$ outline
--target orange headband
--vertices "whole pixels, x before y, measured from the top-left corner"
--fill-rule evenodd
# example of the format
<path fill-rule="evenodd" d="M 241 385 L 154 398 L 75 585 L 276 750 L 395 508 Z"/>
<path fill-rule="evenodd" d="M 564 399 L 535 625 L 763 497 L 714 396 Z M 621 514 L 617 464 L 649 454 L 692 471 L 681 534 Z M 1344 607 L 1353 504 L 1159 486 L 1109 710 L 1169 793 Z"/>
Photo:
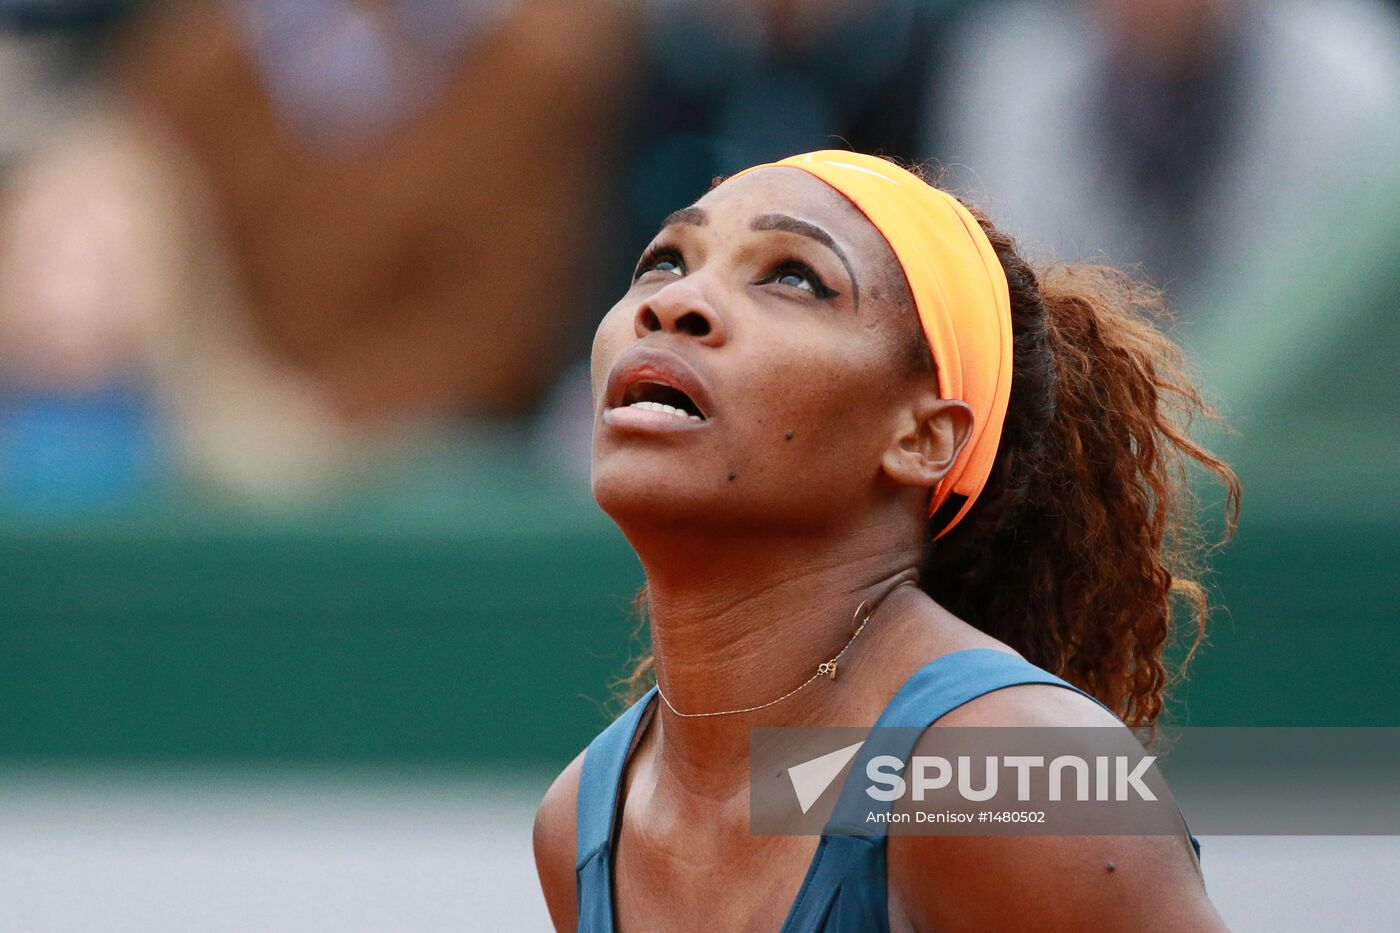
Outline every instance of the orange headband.
<path fill-rule="evenodd" d="M 998 447 L 1010 393 L 1012 370 L 1012 336 L 1008 287 L 1003 268 L 979 224 L 957 199 L 885 159 L 851 152 L 825 149 L 746 169 L 729 180 L 764 168 L 787 167 L 804 170 L 834 188 L 861 210 L 889 244 L 902 267 L 937 367 L 940 396 L 965 401 L 975 415 L 971 437 L 953 466 L 934 491 L 928 514 L 948 516 L 936 537 L 946 533 L 969 511 L 987 482 Z"/>

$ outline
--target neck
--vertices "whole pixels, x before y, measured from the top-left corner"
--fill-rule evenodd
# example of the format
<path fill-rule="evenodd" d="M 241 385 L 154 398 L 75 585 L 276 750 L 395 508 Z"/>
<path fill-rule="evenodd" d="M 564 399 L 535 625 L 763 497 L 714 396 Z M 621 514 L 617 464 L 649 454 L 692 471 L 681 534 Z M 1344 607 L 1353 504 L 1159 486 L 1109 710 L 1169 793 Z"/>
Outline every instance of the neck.
<path fill-rule="evenodd" d="M 725 798 L 747 787 L 747 749 L 751 727 L 827 724 L 858 708 L 862 650 L 874 640 L 871 631 L 890 621 L 899 595 L 914 592 L 919 556 L 915 547 L 890 547 L 886 526 L 832 540 L 791 539 L 739 534 L 711 537 L 666 535 L 666 542 L 648 542 L 631 536 L 647 572 L 650 620 L 658 686 L 665 697 L 656 710 L 661 772 L 676 777 L 689 792 Z M 778 703 L 767 705 L 805 682 L 848 644 L 834 681 L 825 675 Z M 874 607 L 868 628 L 852 642 L 861 603 Z M 704 717 L 678 716 L 760 707 L 752 711 Z"/>

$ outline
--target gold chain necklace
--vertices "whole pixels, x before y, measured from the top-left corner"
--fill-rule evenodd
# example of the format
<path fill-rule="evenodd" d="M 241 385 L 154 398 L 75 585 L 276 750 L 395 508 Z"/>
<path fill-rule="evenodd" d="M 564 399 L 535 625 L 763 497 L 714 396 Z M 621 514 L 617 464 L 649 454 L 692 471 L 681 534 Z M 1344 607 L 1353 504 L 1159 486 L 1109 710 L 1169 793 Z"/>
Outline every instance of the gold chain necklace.
<path fill-rule="evenodd" d="M 773 706 L 789 698 L 824 675 L 833 680 L 837 678 L 838 661 L 863 630 L 889 594 L 900 587 L 915 582 L 907 579 L 891 587 L 872 604 L 865 599 L 857 608 L 853 618 L 856 626 L 852 636 L 836 655 L 818 665 L 816 671 L 805 681 L 786 693 L 766 703 L 742 708 L 709 712 L 688 713 L 677 710 L 660 688 L 659 677 L 656 686 L 657 693 L 673 714 L 685 718 L 700 718 L 752 712 Z"/>

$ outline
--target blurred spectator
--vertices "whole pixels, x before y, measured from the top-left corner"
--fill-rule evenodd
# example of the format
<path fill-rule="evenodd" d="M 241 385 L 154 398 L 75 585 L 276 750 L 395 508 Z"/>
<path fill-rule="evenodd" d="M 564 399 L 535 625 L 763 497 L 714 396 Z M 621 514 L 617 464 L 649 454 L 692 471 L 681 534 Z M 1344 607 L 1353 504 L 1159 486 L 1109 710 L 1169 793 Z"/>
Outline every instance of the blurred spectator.
<path fill-rule="evenodd" d="M 587 313 L 578 296 L 590 220 L 597 212 L 624 66 L 622 12 L 605 0 L 231 0 L 146 5 L 108 56 L 114 79 L 20 161 L 0 214 L 7 236 L 4 351 L 15 398 L 48 381 L 37 369 L 80 363 L 101 376 L 64 381 L 67 395 L 91 400 L 92 385 L 124 385 L 123 412 L 141 398 L 142 424 L 162 414 L 185 470 L 252 494 L 302 493 L 348 471 L 361 471 L 437 420 L 526 414 L 557 376 L 571 318 Z"/>
<path fill-rule="evenodd" d="M 1125 268 L 1139 265 L 1187 317 L 1206 315 L 1225 278 L 1236 276 L 1253 244 L 1284 229 L 1295 242 L 1323 235 L 1313 224 L 1321 204 L 1364 203 L 1376 196 L 1400 139 L 1400 42 L 1392 10 L 1372 0 L 1022 0 L 980 4 L 957 24 L 941 74 L 947 91 L 936 100 L 946 132 L 931 146 L 963 188 L 988 198 L 994 217 L 1022 236 L 1033 252 L 1069 260 L 1100 259 Z"/>
<path fill-rule="evenodd" d="M 145 180 L 126 172 L 133 165 L 112 150 L 121 142 L 94 127 L 81 146 L 31 164 L 9 179 L 7 209 L 0 232 L 0 473 L 0 496 L 8 507 L 60 515 L 74 508 L 123 499 L 144 490 L 160 471 L 162 461 L 154 400 L 142 377 L 142 341 L 149 333 L 151 304 L 147 294 L 153 246 L 149 207 L 141 203 Z"/>
<path fill-rule="evenodd" d="M 561 319 L 581 313 L 568 284 L 575 280 L 606 151 L 622 60 L 618 11 L 602 0 L 230 0 L 220 3 L 172 4 L 124 49 L 123 72 L 132 95 L 168 124 L 209 180 L 213 210 L 226 234 L 257 338 L 270 354 L 309 377 L 334 411 L 346 416 L 515 415 L 528 411 L 557 373 Z"/>
<path fill-rule="evenodd" d="M 7 178 L 0 220 L 0 359 L 3 363 L 4 432 L 0 442 L 10 500 L 62 515 L 67 507 L 101 506 L 141 493 L 177 462 L 185 473 L 260 496 L 302 490 L 344 466 L 352 451 L 362 458 L 380 442 L 378 437 L 359 438 L 318 409 L 306 381 L 261 353 L 242 318 L 244 308 L 216 228 L 210 222 L 200 173 L 162 128 L 114 98 L 95 92 L 68 122 L 34 146 Z"/>
<path fill-rule="evenodd" d="M 50 145 L 53 135 L 75 118 L 90 93 L 91 73 L 85 54 L 94 31 L 106 22 L 95 7 L 81 11 L 54 4 L 18 8 L 9 3 L 0 11 L 23 29 L 0 35 L 0 165 L 6 169 L 0 184 L 0 509 L 37 516 L 66 516 L 89 507 L 122 502 L 146 492 L 165 470 L 165 439 L 145 373 L 144 343 L 152 323 L 145 289 L 150 260 L 144 180 L 129 172 L 112 133 L 94 125 L 77 146 Z"/>

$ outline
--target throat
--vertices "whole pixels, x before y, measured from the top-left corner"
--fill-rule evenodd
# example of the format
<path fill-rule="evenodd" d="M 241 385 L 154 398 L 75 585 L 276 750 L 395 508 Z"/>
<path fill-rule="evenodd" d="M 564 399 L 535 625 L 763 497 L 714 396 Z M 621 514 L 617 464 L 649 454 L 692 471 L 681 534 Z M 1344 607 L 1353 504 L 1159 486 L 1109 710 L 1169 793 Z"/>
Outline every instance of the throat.
<path fill-rule="evenodd" d="M 781 593 L 769 591 L 708 615 L 687 606 L 672 608 L 669 592 L 651 591 L 653 657 L 659 697 L 669 719 L 693 721 L 735 718 L 797 724 L 807 720 L 814 708 L 808 697 L 852 677 L 859 642 L 880 615 L 886 601 L 897 602 L 900 595 L 917 592 L 914 573 L 902 572 L 868 586 L 854 588 L 822 600 L 783 605 Z M 894 606 L 885 616 L 897 614 Z"/>

